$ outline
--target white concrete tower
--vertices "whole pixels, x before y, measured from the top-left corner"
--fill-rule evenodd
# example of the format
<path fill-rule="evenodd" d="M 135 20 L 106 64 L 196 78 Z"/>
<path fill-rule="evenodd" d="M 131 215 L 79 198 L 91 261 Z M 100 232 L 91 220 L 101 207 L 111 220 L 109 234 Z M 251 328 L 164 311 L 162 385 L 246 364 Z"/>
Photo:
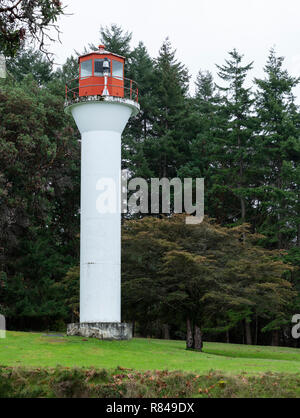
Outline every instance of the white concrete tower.
<path fill-rule="evenodd" d="M 68 325 L 68 335 L 94 336 L 100 338 L 130 338 L 131 332 L 129 324 L 121 324 L 121 135 L 130 117 L 139 112 L 138 92 L 132 81 L 124 78 L 124 57 L 108 52 L 101 45 L 98 51 L 79 57 L 80 70 L 79 84 L 74 86 L 74 81 L 66 87 L 66 110 L 71 113 L 81 134 L 81 190 L 80 261 L 80 323 Z"/>

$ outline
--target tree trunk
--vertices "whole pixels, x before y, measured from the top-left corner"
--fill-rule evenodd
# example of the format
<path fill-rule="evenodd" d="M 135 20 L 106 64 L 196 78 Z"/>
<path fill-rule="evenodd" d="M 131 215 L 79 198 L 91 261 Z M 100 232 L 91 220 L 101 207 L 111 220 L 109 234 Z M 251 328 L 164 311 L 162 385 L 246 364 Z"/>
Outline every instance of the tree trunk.
<path fill-rule="evenodd" d="M 132 337 L 136 336 L 135 335 L 135 320 L 133 320 L 132 323 Z"/>
<path fill-rule="evenodd" d="M 194 349 L 198 351 L 202 351 L 203 344 L 202 339 L 202 334 L 200 328 L 196 325 L 195 324 L 194 331 Z"/>
<path fill-rule="evenodd" d="M 250 321 L 249 323 L 246 319 L 245 322 L 245 328 L 246 340 L 246 344 L 248 345 L 252 345 L 252 339 L 251 332 Z"/>
<path fill-rule="evenodd" d="M 240 157 L 239 166 L 239 173 L 238 188 L 240 188 L 242 187 L 244 172 L 244 164 L 243 157 Z M 244 197 L 240 197 L 241 213 L 241 221 L 244 222 L 245 222 L 246 214 L 246 206 L 245 199 Z M 240 150 L 242 146 L 241 142 L 240 133 L 238 133 L 238 146 L 239 150 Z M 245 240 L 245 234 L 243 234 L 243 240 Z"/>
<path fill-rule="evenodd" d="M 163 168 L 163 177 L 167 177 L 167 158 L 165 153 L 164 157 Z"/>
<path fill-rule="evenodd" d="M 270 345 L 275 346 L 279 346 L 279 330 L 274 330 L 272 333 L 272 344 Z"/>
<path fill-rule="evenodd" d="M 278 228 L 278 249 L 282 249 L 283 247 L 283 242 L 282 238 L 283 238 L 280 227 L 281 219 L 281 212 L 278 212 L 277 219 L 278 217 L 278 224 L 277 222 Z M 283 190 L 281 174 L 282 170 L 282 161 L 279 161 L 278 171 L 277 184 L 278 189 Z M 285 208 L 280 205 L 282 210 L 285 209 Z M 280 203 L 282 203 L 281 201 Z"/>
<path fill-rule="evenodd" d="M 147 137 L 147 126 L 146 117 L 144 120 L 144 139 L 148 138 Z"/>
<path fill-rule="evenodd" d="M 241 207 L 241 216 L 242 222 L 245 222 L 246 212 L 246 208 L 245 199 L 243 198 L 240 199 Z"/>
<path fill-rule="evenodd" d="M 163 339 L 170 340 L 170 333 L 169 326 L 168 324 L 164 324 L 162 325 Z"/>
<path fill-rule="evenodd" d="M 257 345 L 258 341 L 258 318 L 256 314 L 255 319 L 255 345 Z"/>
<path fill-rule="evenodd" d="M 191 324 L 191 322 L 190 318 L 187 318 L 187 331 L 186 344 L 186 348 L 188 349 L 192 349 L 194 344 L 193 337 L 192 329 Z"/>
<path fill-rule="evenodd" d="M 230 339 L 229 330 L 226 330 L 226 343 L 230 343 Z"/>

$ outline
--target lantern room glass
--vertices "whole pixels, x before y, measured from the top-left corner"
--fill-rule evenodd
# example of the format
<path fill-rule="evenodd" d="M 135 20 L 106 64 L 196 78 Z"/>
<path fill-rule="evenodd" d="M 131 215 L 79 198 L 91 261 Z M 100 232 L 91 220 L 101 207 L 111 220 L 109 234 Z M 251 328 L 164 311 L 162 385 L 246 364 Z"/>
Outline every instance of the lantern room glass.
<path fill-rule="evenodd" d="M 94 62 L 94 76 L 102 77 L 104 76 L 103 69 L 103 65 L 104 59 L 95 59 Z M 109 76 L 110 74 L 111 63 L 109 59 Z"/>
<path fill-rule="evenodd" d="M 81 78 L 90 77 L 92 76 L 92 60 L 89 60 L 81 62 Z"/>
<path fill-rule="evenodd" d="M 119 61 L 113 60 L 112 61 L 112 77 L 118 78 L 119 79 L 123 79 L 123 63 Z"/>

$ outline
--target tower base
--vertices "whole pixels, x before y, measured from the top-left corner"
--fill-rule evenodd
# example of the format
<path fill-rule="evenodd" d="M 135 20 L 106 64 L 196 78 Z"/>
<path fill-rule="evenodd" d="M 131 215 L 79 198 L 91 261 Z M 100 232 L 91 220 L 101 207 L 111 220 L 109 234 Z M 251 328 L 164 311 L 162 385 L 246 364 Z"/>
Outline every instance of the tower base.
<path fill-rule="evenodd" d="M 80 336 L 88 338 L 95 338 L 103 340 L 130 340 L 132 337 L 132 324 L 128 323 L 111 323 L 98 322 L 94 323 L 72 323 L 67 325 L 67 336 Z"/>

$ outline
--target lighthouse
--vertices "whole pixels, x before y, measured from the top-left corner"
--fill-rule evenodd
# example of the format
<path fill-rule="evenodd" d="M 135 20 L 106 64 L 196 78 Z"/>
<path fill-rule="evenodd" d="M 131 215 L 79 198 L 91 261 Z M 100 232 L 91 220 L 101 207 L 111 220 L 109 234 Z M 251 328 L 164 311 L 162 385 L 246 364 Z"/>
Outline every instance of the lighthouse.
<path fill-rule="evenodd" d="M 72 115 L 81 134 L 81 193 L 80 216 L 80 323 L 68 324 L 67 335 L 78 335 L 103 339 L 128 339 L 132 337 L 131 325 L 121 322 L 121 135 L 130 117 L 136 115 L 139 110 L 137 86 L 135 82 L 124 77 L 125 58 L 107 50 L 101 44 L 98 50 L 79 56 L 79 79 L 72 80 L 66 84 L 65 111 Z"/>

